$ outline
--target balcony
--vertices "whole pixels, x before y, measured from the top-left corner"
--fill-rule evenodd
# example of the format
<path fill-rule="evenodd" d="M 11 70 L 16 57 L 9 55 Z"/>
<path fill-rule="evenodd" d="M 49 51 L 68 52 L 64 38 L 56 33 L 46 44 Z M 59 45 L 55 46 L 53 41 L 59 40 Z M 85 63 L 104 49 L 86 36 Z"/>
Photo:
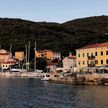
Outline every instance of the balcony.
<path fill-rule="evenodd" d="M 95 58 L 95 56 L 93 55 L 89 56 L 87 56 L 88 58 L 88 60 L 94 60 Z"/>
<path fill-rule="evenodd" d="M 95 66 L 95 62 L 91 61 L 93 62 L 88 63 L 88 67 L 94 67 Z"/>

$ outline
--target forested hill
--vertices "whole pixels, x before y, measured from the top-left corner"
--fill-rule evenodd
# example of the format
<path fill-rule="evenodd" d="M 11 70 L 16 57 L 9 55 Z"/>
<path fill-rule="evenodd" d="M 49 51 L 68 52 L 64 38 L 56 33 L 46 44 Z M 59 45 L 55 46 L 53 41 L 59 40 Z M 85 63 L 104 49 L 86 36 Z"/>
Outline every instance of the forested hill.
<path fill-rule="evenodd" d="M 39 22 L 34 22 L 25 20 L 17 19 L 4 18 L 0 18 L 0 42 L 2 46 L 2 48 L 9 49 L 9 43 L 12 43 L 13 45 L 12 49 L 15 51 L 16 50 L 24 50 L 25 48 L 25 44 L 27 44 L 29 40 L 30 42 L 31 40 L 31 49 L 35 48 L 34 47 L 34 43 L 36 40 L 37 44 L 37 49 L 50 49 L 54 51 L 58 51 L 62 52 L 63 55 L 67 55 L 70 52 L 75 53 L 75 49 L 79 48 L 88 44 L 108 41 L 108 16 L 100 16 L 96 17 L 91 17 L 79 19 L 74 20 L 66 22 L 62 24 L 55 23 Z"/>

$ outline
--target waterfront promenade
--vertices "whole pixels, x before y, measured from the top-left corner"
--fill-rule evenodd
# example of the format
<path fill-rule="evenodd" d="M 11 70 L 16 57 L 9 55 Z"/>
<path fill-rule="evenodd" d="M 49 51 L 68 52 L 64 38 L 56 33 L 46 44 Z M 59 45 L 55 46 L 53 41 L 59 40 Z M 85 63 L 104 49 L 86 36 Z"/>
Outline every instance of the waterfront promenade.
<path fill-rule="evenodd" d="M 0 72 L 0 77 L 7 78 L 15 78 L 20 77 L 21 78 L 22 77 L 31 78 L 44 77 L 44 76 L 46 73 L 33 72 L 29 72 L 25 71 L 26 72 Z"/>
<path fill-rule="evenodd" d="M 30 72 L 24 71 L 26 72 L 0 72 L 0 78 L 19 78 L 17 77 L 22 78 L 39 78 L 43 80 L 44 77 L 49 76 L 49 78 L 45 79 L 44 80 L 52 82 L 61 83 L 69 84 L 74 85 L 108 85 L 108 79 L 102 78 L 96 75 L 87 75 L 83 76 L 81 75 L 65 76 L 66 77 L 62 76 L 58 76 L 53 73 L 48 73 L 34 72 Z"/>

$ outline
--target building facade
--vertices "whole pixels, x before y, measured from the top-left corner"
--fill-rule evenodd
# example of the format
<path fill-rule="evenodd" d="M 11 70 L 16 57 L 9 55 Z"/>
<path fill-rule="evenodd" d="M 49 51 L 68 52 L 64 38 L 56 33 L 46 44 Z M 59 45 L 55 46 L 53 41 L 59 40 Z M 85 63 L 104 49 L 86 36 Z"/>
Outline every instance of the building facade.
<path fill-rule="evenodd" d="M 98 43 L 90 45 L 89 45 L 76 50 L 77 64 L 77 70 L 79 71 L 84 67 L 88 67 L 101 66 L 108 65 L 108 42 L 104 42 L 106 43 L 100 43 L 96 44 Z"/>
<path fill-rule="evenodd" d="M 22 60 L 24 60 L 24 51 L 16 51 L 15 54 L 15 59 L 17 59 L 21 61 Z"/>
<path fill-rule="evenodd" d="M 54 72 L 56 68 L 57 68 L 56 63 L 49 63 L 51 64 L 47 64 L 47 68 L 48 72 Z"/>
<path fill-rule="evenodd" d="M 57 59 L 61 60 L 61 53 L 59 52 L 53 52 L 53 59 Z"/>
<path fill-rule="evenodd" d="M 76 56 L 73 56 L 70 52 L 69 56 L 64 58 L 63 61 L 63 68 L 69 70 L 71 70 L 71 72 L 75 72 L 76 64 Z"/>
<path fill-rule="evenodd" d="M 7 51 L 3 49 L 1 49 L 0 52 L 0 63 L 7 62 L 12 56 L 12 54 Z"/>
<path fill-rule="evenodd" d="M 39 50 L 35 52 L 35 54 L 36 58 L 40 58 L 43 57 L 47 59 L 52 60 L 56 58 L 60 58 L 61 60 L 61 53 L 59 52 L 54 52 L 51 50 Z"/>
<path fill-rule="evenodd" d="M 10 66 L 16 64 L 16 62 L 13 58 L 12 60 L 12 53 L 7 51 L 3 49 L 1 49 L 0 52 L 0 68 L 3 69 L 8 69 L 9 67 Z"/>

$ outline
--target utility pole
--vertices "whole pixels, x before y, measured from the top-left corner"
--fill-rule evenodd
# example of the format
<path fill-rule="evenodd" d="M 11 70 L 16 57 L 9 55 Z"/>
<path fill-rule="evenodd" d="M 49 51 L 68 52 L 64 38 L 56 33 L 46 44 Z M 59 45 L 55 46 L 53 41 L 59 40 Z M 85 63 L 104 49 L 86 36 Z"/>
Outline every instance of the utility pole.
<path fill-rule="evenodd" d="M 35 40 L 35 44 L 34 53 L 34 71 L 36 71 L 36 42 Z"/>

